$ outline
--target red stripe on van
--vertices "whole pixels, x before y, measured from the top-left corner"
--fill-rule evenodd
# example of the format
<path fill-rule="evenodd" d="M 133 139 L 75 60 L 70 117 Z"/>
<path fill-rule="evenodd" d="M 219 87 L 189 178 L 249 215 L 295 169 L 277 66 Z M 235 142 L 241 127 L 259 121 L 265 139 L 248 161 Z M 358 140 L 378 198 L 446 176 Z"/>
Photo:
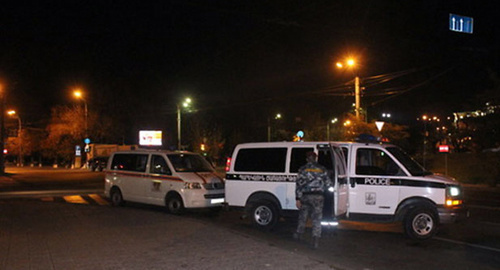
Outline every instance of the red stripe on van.
<path fill-rule="evenodd" d="M 184 182 L 181 178 L 172 176 L 164 175 L 153 175 L 144 173 L 134 172 L 118 172 L 114 171 L 112 172 L 108 172 L 105 174 L 110 175 L 119 175 L 136 177 L 154 179 L 158 180 L 173 181 Z"/>

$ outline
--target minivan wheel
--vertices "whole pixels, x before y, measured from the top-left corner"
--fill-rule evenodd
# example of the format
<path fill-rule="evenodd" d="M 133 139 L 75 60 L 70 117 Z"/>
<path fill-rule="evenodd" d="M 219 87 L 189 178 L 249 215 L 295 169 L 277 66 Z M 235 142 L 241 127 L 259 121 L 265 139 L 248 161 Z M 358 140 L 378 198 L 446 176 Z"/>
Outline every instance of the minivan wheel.
<path fill-rule="evenodd" d="M 172 214 L 182 214 L 184 211 L 184 207 L 182 199 L 179 195 L 175 194 L 173 195 L 169 195 L 166 199 L 166 203 L 167 211 Z"/>
<path fill-rule="evenodd" d="M 429 239 L 434 236 L 437 231 L 438 227 L 438 221 L 437 214 L 431 209 L 427 207 L 416 207 L 408 212 L 405 218 L 403 223 L 405 232 L 408 237 L 415 240 L 424 240 Z"/>
<path fill-rule="evenodd" d="M 263 200 L 260 200 L 252 203 L 251 214 L 252 220 L 254 225 L 259 228 L 265 230 L 269 230 L 275 226 L 278 220 L 278 214 L 277 207 L 271 202 Z"/>
<path fill-rule="evenodd" d="M 123 197 L 121 191 L 117 188 L 113 188 L 111 191 L 110 197 L 112 205 L 115 206 L 123 206 L 125 202 L 123 199 Z"/>

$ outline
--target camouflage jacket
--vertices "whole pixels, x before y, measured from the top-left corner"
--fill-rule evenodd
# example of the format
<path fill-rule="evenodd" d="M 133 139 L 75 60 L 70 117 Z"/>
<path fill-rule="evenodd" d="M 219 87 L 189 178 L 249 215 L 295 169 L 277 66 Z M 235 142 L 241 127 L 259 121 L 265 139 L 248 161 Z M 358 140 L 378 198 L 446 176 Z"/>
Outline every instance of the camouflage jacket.
<path fill-rule="evenodd" d="M 321 165 L 316 162 L 309 162 L 303 166 L 299 169 L 298 174 L 296 181 L 296 188 L 295 190 L 296 200 L 300 200 L 303 194 L 312 193 L 322 193 L 327 190 L 328 187 L 332 186 L 332 182 L 325 167 Z"/>

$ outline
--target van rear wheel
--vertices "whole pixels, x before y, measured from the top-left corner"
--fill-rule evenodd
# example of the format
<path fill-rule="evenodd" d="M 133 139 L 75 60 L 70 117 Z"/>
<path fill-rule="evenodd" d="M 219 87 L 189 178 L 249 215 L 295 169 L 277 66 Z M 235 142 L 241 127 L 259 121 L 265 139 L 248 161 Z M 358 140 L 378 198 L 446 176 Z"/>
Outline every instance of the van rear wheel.
<path fill-rule="evenodd" d="M 168 195 L 166 199 L 166 204 L 167 210 L 169 213 L 178 215 L 183 213 L 185 208 L 184 207 L 182 199 L 178 194 L 174 194 L 172 195 Z"/>
<path fill-rule="evenodd" d="M 273 228 L 276 224 L 279 218 L 277 208 L 275 204 L 271 202 L 264 200 L 260 200 L 252 203 L 251 212 L 252 221 L 255 226 L 261 229 L 265 230 L 269 230 Z"/>

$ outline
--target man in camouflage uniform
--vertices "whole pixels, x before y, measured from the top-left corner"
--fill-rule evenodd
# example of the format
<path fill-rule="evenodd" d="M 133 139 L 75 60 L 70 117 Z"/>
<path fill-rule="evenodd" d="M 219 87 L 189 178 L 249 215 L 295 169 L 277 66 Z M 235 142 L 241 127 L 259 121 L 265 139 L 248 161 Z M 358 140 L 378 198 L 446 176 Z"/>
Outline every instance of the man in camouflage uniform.
<path fill-rule="evenodd" d="M 299 210 L 299 216 L 297 229 L 293 236 L 296 240 L 300 239 L 305 230 L 305 226 L 309 214 L 312 220 L 312 235 L 313 239 L 312 246 L 314 249 L 318 248 L 319 243 L 319 239 L 321 235 L 321 223 L 324 200 L 324 193 L 332 184 L 332 182 L 325 167 L 317 163 L 317 155 L 313 152 L 308 152 L 306 155 L 307 164 L 301 167 L 298 172 L 298 176 L 296 182 L 296 205 Z"/>

